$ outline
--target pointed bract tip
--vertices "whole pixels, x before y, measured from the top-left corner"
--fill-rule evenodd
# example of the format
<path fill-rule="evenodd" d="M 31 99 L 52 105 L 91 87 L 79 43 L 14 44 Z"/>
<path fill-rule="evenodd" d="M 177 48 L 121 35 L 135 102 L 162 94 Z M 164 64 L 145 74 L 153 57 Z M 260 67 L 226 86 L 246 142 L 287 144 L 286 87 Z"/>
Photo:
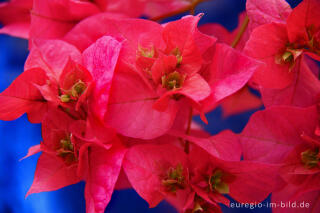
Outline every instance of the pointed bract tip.
<path fill-rule="evenodd" d="M 201 120 L 207 125 L 208 125 L 208 121 L 204 113 L 202 112 L 201 111 L 200 116 Z"/>
<path fill-rule="evenodd" d="M 201 18 L 200 19 L 206 14 L 202 13 L 200 13 L 196 15 L 198 16 L 197 17 Z"/>

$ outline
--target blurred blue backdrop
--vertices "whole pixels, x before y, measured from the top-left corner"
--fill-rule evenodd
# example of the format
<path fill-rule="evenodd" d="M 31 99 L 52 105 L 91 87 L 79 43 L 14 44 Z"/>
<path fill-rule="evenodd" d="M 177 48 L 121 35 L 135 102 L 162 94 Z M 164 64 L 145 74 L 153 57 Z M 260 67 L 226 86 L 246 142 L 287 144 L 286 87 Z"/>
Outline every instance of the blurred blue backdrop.
<path fill-rule="evenodd" d="M 34 194 L 25 199 L 24 197 L 28 189 L 32 183 L 38 155 L 29 158 L 20 162 L 19 160 L 26 154 L 29 147 L 39 143 L 41 139 L 40 129 L 40 125 L 30 124 L 25 116 L 14 121 L 8 122 L 0 121 L 0 142 L 1 146 L 0 153 L 0 213 L 80 213 L 85 212 L 84 189 L 84 183 L 73 185 L 54 192 Z M 28 53 L 26 41 L 0 34 L 0 92 L 9 86 L 12 81 L 23 71 L 23 65 Z M 238 14 L 245 9 L 245 0 L 211 0 L 198 6 L 196 12 L 204 12 L 205 16 L 201 19 L 201 24 L 211 22 L 216 22 L 220 23 L 230 30 L 234 29 L 237 25 L 238 21 Z M 162 202 L 159 206 L 153 209 L 148 209 L 147 203 L 143 200 L 132 190 L 115 191 L 106 212 L 113 213 L 172 213 L 177 212 L 166 203 Z M 226 119 L 222 119 L 222 110 L 219 108 L 208 115 L 210 125 L 205 127 L 210 133 L 215 134 L 224 129 L 230 129 L 236 132 L 240 132 L 244 127 L 253 111 L 230 117 Z M 229 209 L 223 206 L 223 212 L 271 212 L 271 209 L 261 209 L 257 208 L 253 210 L 245 209 Z M 299 0 L 289 0 L 288 2 L 294 7 L 301 1 Z"/>

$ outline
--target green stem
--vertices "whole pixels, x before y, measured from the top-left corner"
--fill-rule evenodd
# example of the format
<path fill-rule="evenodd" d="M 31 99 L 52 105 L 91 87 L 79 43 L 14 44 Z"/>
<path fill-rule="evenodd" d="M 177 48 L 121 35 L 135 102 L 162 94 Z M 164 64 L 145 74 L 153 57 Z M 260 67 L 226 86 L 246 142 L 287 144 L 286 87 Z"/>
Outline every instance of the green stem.
<path fill-rule="evenodd" d="M 237 46 L 241 39 L 248 26 L 249 22 L 249 19 L 247 15 L 246 16 L 241 26 L 239 31 L 231 45 L 231 47 L 235 48 Z"/>
<path fill-rule="evenodd" d="M 186 135 L 189 135 L 191 130 L 191 126 L 193 114 L 193 110 L 191 106 L 190 110 L 188 122 L 186 131 Z M 190 143 L 187 139 L 185 142 L 185 145 L 184 149 L 185 153 L 189 154 L 190 148 Z"/>

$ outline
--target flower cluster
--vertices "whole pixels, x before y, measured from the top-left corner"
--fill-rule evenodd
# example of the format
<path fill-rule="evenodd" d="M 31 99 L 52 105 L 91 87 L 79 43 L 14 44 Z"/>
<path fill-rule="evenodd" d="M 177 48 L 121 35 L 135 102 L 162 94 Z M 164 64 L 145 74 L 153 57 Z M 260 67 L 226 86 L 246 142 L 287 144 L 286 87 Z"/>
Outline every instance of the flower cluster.
<path fill-rule="evenodd" d="M 55 190 L 82 181 L 86 181 L 85 192 L 87 213 L 103 213 L 110 200 L 114 189 L 131 187 L 154 208 L 164 199 L 172 204 L 180 212 L 193 213 L 208 212 L 221 212 L 220 204 L 229 206 L 231 198 L 242 203 L 261 203 L 271 192 L 273 201 L 283 201 L 309 199 L 314 212 L 319 211 L 320 177 L 320 93 L 319 70 L 316 60 L 320 61 L 320 2 L 316 0 L 305 0 L 293 9 L 283 0 L 247 0 L 247 11 L 240 16 L 241 25 L 233 33 L 216 24 L 208 24 L 198 27 L 198 23 L 203 14 L 187 16 L 161 25 L 157 21 L 183 11 L 191 11 L 204 0 L 104 0 L 86 1 L 64 0 L 12 0 L 0 5 L 1 21 L 4 25 L 0 32 L 28 39 L 30 52 L 25 64 L 24 71 L 9 87 L 0 94 L 0 120 L 14 120 L 26 113 L 30 122 L 41 123 L 43 141 L 38 145 L 30 148 L 27 157 L 40 152 L 33 184 L 27 194 Z M 205 114 L 222 105 L 226 116 L 263 105 L 267 109 L 255 113 L 242 133 L 237 135 L 228 130 L 211 136 L 192 122 L 192 115 L 199 115 L 204 123 L 208 123 Z M 249 87 L 261 92 L 261 99 L 251 93 Z"/>

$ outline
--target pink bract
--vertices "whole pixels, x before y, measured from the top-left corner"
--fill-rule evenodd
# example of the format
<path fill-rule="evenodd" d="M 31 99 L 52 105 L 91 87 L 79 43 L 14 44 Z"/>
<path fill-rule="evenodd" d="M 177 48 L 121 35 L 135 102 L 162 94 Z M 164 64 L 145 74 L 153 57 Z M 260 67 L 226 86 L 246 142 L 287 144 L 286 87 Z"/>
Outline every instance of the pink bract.
<path fill-rule="evenodd" d="M 0 3 L 0 23 L 4 25 L 4 27 L 0 29 L 0 33 L 3 33 L 23 38 L 28 38 L 29 34 L 30 22 L 30 16 L 29 11 L 32 6 L 32 0 L 11 0 L 10 2 L 6 2 Z"/>
<path fill-rule="evenodd" d="M 189 106 L 202 114 L 221 99 L 234 93 L 244 86 L 258 66 L 257 62 L 223 45 L 214 45 L 216 38 L 204 35 L 198 31 L 197 26 L 200 16 L 187 16 L 177 21 L 169 23 L 164 26 L 146 20 L 136 19 L 114 19 L 104 15 L 97 15 L 78 24 L 64 39 L 82 49 L 83 49 L 102 35 L 108 35 L 118 38 L 124 38 L 123 47 L 120 53 L 112 85 L 108 112 L 105 119 L 105 123 L 113 127 L 120 133 L 126 136 L 145 139 L 155 138 L 166 133 L 171 127 L 176 117 L 177 109 L 184 99 L 189 101 Z M 100 31 L 93 31 L 91 22 L 99 26 Z M 231 83 L 232 79 L 227 77 L 232 73 L 236 83 Z M 134 29 L 129 28 L 132 24 L 136 25 Z M 221 53 L 223 57 L 228 63 L 221 60 Z M 145 118 L 147 114 L 149 118 L 147 122 Z M 80 38 L 78 34 L 86 35 Z M 214 49 L 216 54 L 211 54 Z"/>

